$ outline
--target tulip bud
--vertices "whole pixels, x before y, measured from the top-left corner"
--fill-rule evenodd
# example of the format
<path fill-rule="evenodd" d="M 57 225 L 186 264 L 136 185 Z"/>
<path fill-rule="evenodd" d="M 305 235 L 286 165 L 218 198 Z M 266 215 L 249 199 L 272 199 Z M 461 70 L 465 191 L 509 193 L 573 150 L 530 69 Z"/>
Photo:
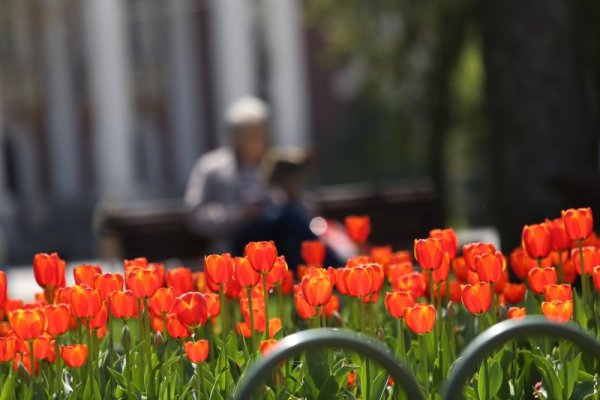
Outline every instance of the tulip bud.
<path fill-rule="evenodd" d="M 159 331 L 158 330 L 155 334 L 154 339 L 154 347 L 158 350 L 162 347 L 165 342 L 165 341 L 161 332 Z"/>
<path fill-rule="evenodd" d="M 121 343 L 123 347 L 127 351 L 131 349 L 131 334 L 129 329 L 127 325 L 124 325 L 122 330 L 121 339 Z"/>

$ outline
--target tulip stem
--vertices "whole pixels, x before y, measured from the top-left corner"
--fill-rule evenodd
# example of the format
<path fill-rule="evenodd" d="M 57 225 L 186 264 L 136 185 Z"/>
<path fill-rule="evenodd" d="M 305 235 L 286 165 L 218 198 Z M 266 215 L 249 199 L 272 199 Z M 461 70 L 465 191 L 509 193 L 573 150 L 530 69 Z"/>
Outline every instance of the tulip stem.
<path fill-rule="evenodd" d="M 261 273 L 262 277 L 263 291 L 264 298 L 265 320 L 266 325 L 268 328 L 269 320 L 269 303 L 268 286 L 266 277 L 267 273 L 265 272 Z M 265 333 L 264 335 L 266 340 L 268 337 L 268 329 L 265 329 Z"/>
<path fill-rule="evenodd" d="M 251 331 L 251 350 L 253 355 L 256 349 L 255 336 L 254 315 L 252 299 L 252 289 L 251 287 L 247 287 L 247 293 L 249 308 L 250 329 Z M 265 307 L 266 309 L 266 304 Z"/>
<path fill-rule="evenodd" d="M 435 305 L 434 288 L 433 270 L 428 270 L 429 271 L 429 275 L 430 297 L 430 302 Z M 437 325 L 439 324 L 434 324 L 433 330 L 434 338 L 434 353 L 437 357 L 438 351 L 438 329 Z M 436 310 L 437 314 L 438 310 Z"/>
<path fill-rule="evenodd" d="M 583 240 L 578 240 L 579 254 L 580 267 L 582 286 L 583 298 L 584 304 L 588 305 L 591 303 L 589 282 L 588 278 L 589 278 L 587 273 L 585 269 L 584 257 L 583 252 Z M 587 330 L 587 325 L 583 327 Z"/>
<path fill-rule="evenodd" d="M 396 355 L 398 355 L 398 351 L 399 349 L 400 356 L 404 361 L 405 359 L 405 345 L 404 340 L 403 325 L 402 327 L 403 322 L 403 318 L 396 318 L 397 324 L 398 346 L 397 348 Z"/>
<path fill-rule="evenodd" d="M 429 377 L 428 362 L 428 358 L 426 342 L 426 334 L 421 334 L 423 335 L 419 335 L 420 343 L 419 343 L 421 351 L 421 362 L 423 370 L 424 383 L 425 387 L 425 393 L 429 394 Z"/>
<path fill-rule="evenodd" d="M 34 360 L 35 362 L 34 355 L 34 340 L 32 339 L 29 340 L 30 348 L 29 346 L 30 354 L 30 375 L 32 378 L 33 381 L 35 378 L 35 365 Z"/>
<path fill-rule="evenodd" d="M 201 369 L 201 364 L 197 362 L 196 367 L 196 380 L 198 396 L 197 398 L 199 399 L 203 398 L 203 381 Z"/>
<path fill-rule="evenodd" d="M 221 323 L 222 333 L 221 331 L 222 339 L 222 347 L 221 351 L 225 352 L 225 359 L 227 359 L 227 355 L 228 353 L 227 348 L 226 331 L 228 323 L 226 302 L 225 301 L 224 286 L 222 283 L 219 287 L 219 295 L 221 318 Z M 225 382 L 226 398 L 228 397 L 229 383 L 229 374 L 227 370 L 225 372 Z"/>

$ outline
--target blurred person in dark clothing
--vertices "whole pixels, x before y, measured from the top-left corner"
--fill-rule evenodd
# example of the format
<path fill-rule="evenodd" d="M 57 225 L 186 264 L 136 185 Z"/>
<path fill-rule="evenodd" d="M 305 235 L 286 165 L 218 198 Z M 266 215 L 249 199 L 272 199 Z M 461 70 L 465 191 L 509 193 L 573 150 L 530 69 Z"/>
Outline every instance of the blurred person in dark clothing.
<path fill-rule="evenodd" d="M 300 166 L 284 169 L 282 177 L 278 162 L 265 167 L 269 146 L 268 128 L 269 108 L 262 100 L 254 97 L 242 97 L 227 108 L 225 115 L 229 144 L 204 154 L 194 165 L 185 196 L 185 203 L 189 209 L 191 226 L 194 231 L 211 239 L 213 246 L 212 251 L 218 253 L 229 252 L 235 255 L 242 255 L 245 244 L 251 241 L 274 240 L 281 254 L 285 255 L 289 265 L 293 269 L 300 261 L 300 244 L 302 240 L 311 240 L 316 238 L 309 228 L 309 212 L 298 200 L 304 188 L 304 169 Z"/>

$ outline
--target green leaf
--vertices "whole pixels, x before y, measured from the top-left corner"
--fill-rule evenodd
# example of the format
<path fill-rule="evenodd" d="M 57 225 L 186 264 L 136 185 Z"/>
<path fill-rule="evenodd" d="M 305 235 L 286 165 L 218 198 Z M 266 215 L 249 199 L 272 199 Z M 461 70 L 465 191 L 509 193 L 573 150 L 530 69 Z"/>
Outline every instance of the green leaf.
<path fill-rule="evenodd" d="M 371 384 L 371 396 L 369 400 L 382 400 L 387 386 L 387 382 L 389 377 L 389 373 L 385 370 L 381 370 L 378 374 Z"/>
<path fill-rule="evenodd" d="M 15 375 L 11 374 L 9 378 L 9 379 L 4 382 L 3 383 L 4 387 L 3 385 L 2 391 L 0 395 L 0 400 L 11 400 L 16 399 L 15 388 Z"/>
<path fill-rule="evenodd" d="M 586 313 L 586 309 L 581 298 L 577 292 L 576 288 L 573 288 L 574 312 L 574 316 L 575 320 L 579 325 L 585 329 L 587 329 L 588 318 Z"/>
<path fill-rule="evenodd" d="M 543 379 L 542 380 L 550 398 L 558 400 L 564 399 L 563 392 L 563 387 L 561 383 L 558 379 L 556 375 L 551 361 L 544 357 L 536 354 L 531 354 L 531 356 L 538 369 L 542 375 Z"/>
<path fill-rule="evenodd" d="M 474 388 L 473 388 L 469 386 L 463 386 L 463 390 L 462 393 L 464 398 L 468 400 L 478 400 L 478 398 Z"/>
<path fill-rule="evenodd" d="M 311 350 L 306 352 L 306 365 L 307 371 L 314 383 L 317 388 L 321 388 L 326 382 L 330 375 L 330 369 L 328 363 L 327 355 L 325 350 L 321 349 L 317 349 L 315 350 Z"/>
<path fill-rule="evenodd" d="M 334 376 L 329 376 L 321 388 L 318 395 L 317 400 L 338 400 L 338 395 L 339 387 Z"/>

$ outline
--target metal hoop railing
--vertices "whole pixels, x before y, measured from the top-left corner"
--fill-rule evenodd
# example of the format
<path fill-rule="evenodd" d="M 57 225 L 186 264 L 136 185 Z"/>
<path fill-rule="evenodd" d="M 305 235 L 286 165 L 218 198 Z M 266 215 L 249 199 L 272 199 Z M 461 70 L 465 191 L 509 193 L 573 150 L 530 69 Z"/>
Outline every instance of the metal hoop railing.
<path fill-rule="evenodd" d="M 250 399 L 258 386 L 264 381 L 270 372 L 281 362 L 304 351 L 331 347 L 352 350 L 365 356 L 377 362 L 390 373 L 395 383 L 404 389 L 408 398 L 418 400 L 426 398 L 419 385 L 413 377 L 396 358 L 389 348 L 385 347 L 374 337 L 360 334 L 355 332 L 331 328 L 321 328 L 303 331 L 290 335 L 280 340 L 267 356 L 257 361 L 251 368 L 245 378 L 240 381 L 234 395 L 236 399 L 245 400 Z"/>
<path fill-rule="evenodd" d="M 591 335 L 573 323 L 562 324 L 549 321 L 544 317 L 531 316 L 521 320 L 507 320 L 494 325 L 475 338 L 463 351 L 445 385 L 442 398 L 446 400 L 455 400 L 462 399 L 462 388 L 469 378 L 477 369 L 481 362 L 495 350 L 506 343 L 519 338 L 529 336 L 546 336 L 557 337 L 569 340 L 580 346 L 580 347 L 600 360 L 600 343 Z"/>

